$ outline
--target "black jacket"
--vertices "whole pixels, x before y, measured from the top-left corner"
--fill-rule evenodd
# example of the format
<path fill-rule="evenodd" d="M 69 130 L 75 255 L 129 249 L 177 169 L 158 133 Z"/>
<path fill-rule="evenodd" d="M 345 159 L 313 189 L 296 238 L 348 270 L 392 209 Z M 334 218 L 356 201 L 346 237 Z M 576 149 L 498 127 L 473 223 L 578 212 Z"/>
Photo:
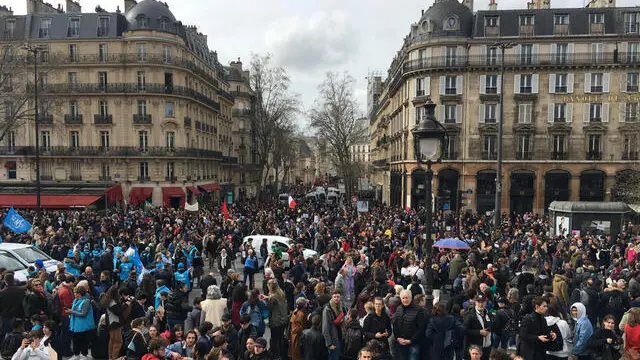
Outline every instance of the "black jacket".
<path fill-rule="evenodd" d="M 188 305 L 188 295 L 180 291 L 174 291 L 169 294 L 166 305 L 166 315 L 167 319 L 178 320 L 182 321 L 186 320 L 188 312 L 192 310 L 192 307 Z"/>
<path fill-rule="evenodd" d="M 515 312 L 509 307 L 498 309 L 494 317 L 494 330 L 493 332 L 501 336 L 505 327 L 511 318 L 512 319 L 516 320 L 515 316 Z"/>
<path fill-rule="evenodd" d="M 618 360 L 620 357 L 620 349 L 622 346 L 622 340 L 613 331 L 601 328 L 595 331 L 589 341 L 588 345 L 591 350 L 593 360 Z M 612 339 L 612 343 L 610 345 L 607 341 L 608 337 Z"/>
<path fill-rule="evenodd" d="M 126 360 L 137 360 L 142 358 L 147 352 L 147 343 L 145 337 L 140 333 L 134 330 L 133 334 L 134 334 L 131 340 L 134 350 L 132 350 L 128 342 L 125 347 L 126 349 Z"/>
<path fill-rule="evenodd" d="M 324 337 L 321 331 L 310 328 L 312 329 L 307 329 L 302 332 L 301 343 L 301 354 L 303 360 L 323 360 L 327 359 L 328 355 L 327 346 L 326 348 Z"/>
<path fill-rule="evenodd" d="M 356 319 L 345 324 L 343 331 L 343 341 L 341 359 L 350 359 L 354 360 L 356 359 L 361 348 L 365 345 L 363 340 L 364 340 L 363 332 L 358 320 Z"/>
<path fill-rule="evenodd" d="M 485 315 L 484 326 L 480 323 L 475 306 L 470 306 L 466 312 L 463 319 L 464 327 L 466 331 L 466 343 L 464 347 L 466 349 L 470 345 L 475 345 L 483 347 L 483 337 L 479 331 L 484 329 L 492 331 L 493 315 L 485 309 L 484 311 Z"/>
<path fill-rule="evenodd" d="M 48 305 L 48 301 L 44 294 L 40 294 L 36 292 L 31 292 L 26 295 L 25 303 L 26 303 L 25 311 L 25 315 L 30 318 L 33 315 L 38 315 L 43 314 L 48 316 L 50 315 Z"/>
<path fill-rule="evenodd" d="M 25 296 L 25 292 L 24 288 L 17 286 L 9 286 L 0 291 L 0 314 L 3 318 L 7 319 L 12 318 L 20 318 L 24 315 L 22 303 L 20 300 L 16 301 L 17 299 L 21 299 Z"/>
<path fill-rule="evenodd" d="M 460 320 L 451 315 L 447 315 L 443 316 L 435 316 L 431 318 L 427 326 L 426 335 L 429 341 L 432 345 L 430 348 L 430 359 L 437 359 L 448 360 L 452 359 L 455 351 L 455 346 L 458 342 L 457 339 L 460 339 L 464 336 L 465 332 L 464 326 Z M 449 344 L 444 344 L 449 336 L 451 340 Z"/>
<path fill-rule="evenodd" d="M 544 360 L 546 357 L 546 350 L 549 343 L 545 343 L 539 340 L 537 336 L 546 335 L 550 337 L 550 329 L 548 326 L 544 316 L 534 311 L 534 312 L 524 317 L 520 329 L 520 341 L 518 354 L 522 356 L 526 360 Z"/>
<path fill-rule="evenodd" d="M 371 340 L 377 340 L 387 352 L 389 350 L 389 346 L 388 339 L 392 332 L 391 319 L 384 310 L 380 316 L 374 313 L 366 315 L 365 319 L 363 323 L 363 331 L 365 338 L 366 342 L 369 342 Z M 383 333 L 386 332 L 390 335 L 388 336 L 375 339 L 375 335 L 378 333 Z"/>
<path fill-rule="evenodd" d="M 402 338 L 411 340 L 412 344 L 417 345 L 422 340 L 426 324 L 425 323 L 425 317 L 423 313 L 423 310 L 413 303 L 408 306 L 400 305 L 397 309 L 393 317 L 393 332 L 396 339 Z"/>

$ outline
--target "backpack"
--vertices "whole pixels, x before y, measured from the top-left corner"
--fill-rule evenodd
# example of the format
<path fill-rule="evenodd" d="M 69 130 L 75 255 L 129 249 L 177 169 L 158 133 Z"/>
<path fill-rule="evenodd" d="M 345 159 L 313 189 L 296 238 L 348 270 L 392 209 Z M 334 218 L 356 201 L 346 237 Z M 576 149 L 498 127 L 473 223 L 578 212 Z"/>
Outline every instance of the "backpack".
<path fill-rule="evenodd" d="M 564 346 L 564 343 L 562 335 L 560 330 L 557 324 L 553 324 L 553 325 L 549 327 L 551 332 L 552 330 L 556 335 L 556 339 L 552 341 L 550 341 L 547 345 L 547 351 L 555 352 L 562 351 Z"/>
<path fill-rule="evenodd" d="M 617 294 L 613 295 L 609 297 L 607 304 L 607 309 L 611 311 L 611 312 L 615 312 L 624 311 L 624 308 L 620 294 Z"/>
<path fill-rule="evenodd" d="M 508 319 L 503 329 L 503 335 L 506 335 L 511 336 L 517 334 L 519 331 L 519 329 L 515 314 L 515 312 L 511 311 L 510 312 L 505 309 L 502 309 L 498 311 L 502 311 L 507 315 Z"/>
<path fill-rule="evenodd" d="M 0 354 L 2 358 L 11 359 L 14 354 L 20 346 L 23 339 L 23 335 L 18 332 L 10 332 L 9 334 L 8 332 L 0 345 Z"/>
<path fill-rule="evenodd" d="M 50 306 L 52 314 L 53 314 L 53 318 L 59 320 L 62 314 L 63 310 L 61 302 L 59 296 L 59 292 L 56 292 L 52 298 L 51 297 L 51 302 Z"/>
<path fill-rule="evenodd" d="M 362 329 L 360 328 L 355 329 L 347 326 L 344 330 L 344 336 L 343 334 L 344 344 L 342 354 L 348 357 L 356 357 L 361 348 L 364 346 Z"/>

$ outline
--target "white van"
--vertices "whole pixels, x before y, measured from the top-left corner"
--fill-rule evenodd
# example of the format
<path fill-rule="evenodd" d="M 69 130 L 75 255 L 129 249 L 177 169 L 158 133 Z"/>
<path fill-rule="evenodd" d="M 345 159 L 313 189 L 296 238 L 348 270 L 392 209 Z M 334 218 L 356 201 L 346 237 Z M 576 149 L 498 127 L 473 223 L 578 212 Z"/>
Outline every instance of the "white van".
<path fill-rule="evenodd" d="M 4 268 L 8 271 L 14 272 L 14 279 L 17 281 L 22 283 L 27 281 L 28 274 L 27 269 L 30 265 L 35 267 L 35 260 L 42 260 L 48 273 L 55 273 L 57 269 L 58 261 L 53 259 L 42 251 L 33 246 L 19 243 L 2 243 L 0 246 L 0 267 Z"/>
<path fill-rule="evenodd" d="M 284 194 L 280 194 L 278 198 L 279 203 L 284 204 L 288 204 L 289 194 L 283 193 Z"/>
<path fill-rule="evenodd" d="M 263 239 L 267 239 L 267 243 L 268 253 L 271 255 L 273 246 L 282 249 L 282 258 L 285 268 L 289 268 L 290 266 L 289 256 L 287 252 L 289 249 L 295 246 L 293 240 L 287 237 L 271 235 L 253 235 L 243 238 L 243 244 L 248 243 L 253 247 L 256 254 L 259 258 L 260 252 L 260 248 L 263 242 Z M 303 255 L 305 259 L 312 258 L 317 256 L 317 252 L 313 250 L 304 248 L 303 251 Z M 261 259 L 261 265 L 265 260 L 267 259 Z"/>

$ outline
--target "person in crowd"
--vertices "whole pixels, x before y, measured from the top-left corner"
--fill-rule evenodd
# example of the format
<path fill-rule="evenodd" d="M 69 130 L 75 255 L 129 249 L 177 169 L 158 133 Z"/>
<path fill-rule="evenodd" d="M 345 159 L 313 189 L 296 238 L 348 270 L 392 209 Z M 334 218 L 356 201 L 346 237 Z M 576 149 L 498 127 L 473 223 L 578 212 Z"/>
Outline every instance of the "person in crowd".
<path fill-rule="evenodd" d="M 557 334 L 550 329 L 545 318 L 548 308 L 548 303 L 546 299 L 542 297 L 537 297 L 533 299 L 534 312 L 524 317 L 520 329 L 520 347 L 517 352 L 526 360 L 545 360 L 546 356 L 546 352 L 549 348 L 550 343 L 556 340 Z"/>
<path fill-rule="evenodd" d="M 588 345 L 592 353 L 592 360 L 618 360 L 621 356 L 621 350 L 623 346 L 623 342 L 621 337 L 615 332 L 616 323 L 616 319 L 614 315 L 607 315 L 603 317 L 602 325 L 603 326 L 596 330 L 590 339 Z M 633 339 L 630 337 L 626 342 L 630 343 L 630 348 L 634 348 Z M 636 343 L 635 348 L 640 348 L 640 344 Z"/>
<path fill-rule="evenodd" d="M 173 359 L 176 358 L 193 358 L 193 354 L 194 352 L 197 339 L 197 335 L 195 331 L 191 330 L 186 335 L 184 341 L 179 341 L 172 344 L 168 346 L 166 350 L 167 356 Z"/>
<path fill-rule="evenodd" d="M 416 360 L 419 358 L 420 342 L 426 329 L 425 318 L 420 307 L 412 302 L 412 294 L 410 290 L 402 290 L 400 293 L 401 304 L 393 316 L 392 323 L 398 356 L 400 359 L 409 360 Z"/>
<path fill-rule="evenodd" d="M 127 360 L 140 359 L 147 353 L 147 349 L 148 345 L 146 337 L 143 332 L 147 319 L 143 317 L 134 319 L 131 323 L 131 329 L 133 334 L 126 348 L 126 356 Z"/>
<path fill-rule="evenodd" d="M 227 299 L 222 298 L 221 289 L 216 285 L 210 285 L 207 290 L 207 298 L 200 303 L 201 311 L 201 317 L 199 322 L 207 321 L 213 324 L 214 328 L 222 325 L 222 316 L 227 310 Z"/>
<path fill-rule="evenodd" d="M 166 349 L 168 344 L 167 340 L 161 337 L 157 337 L 150 340 L 148 348 L 148 353 L 143 356 L 141 360 L 160 360 L 165 358 Z"/>
<path fill-rule="evenodd" d="M 322 332 L 325 339 L 325 344 L 328 349 L 328 360 L 338 360 L 340 356 L 343 340 L 342 326 L 344 322 L 346 314 L 346 308 L 343 308 L 340 290 L 334 290 L 332 294 L 331 299 L 328 304 L 324 308 L 322 314 Z"/>
<path fill-rule="evenodd" d="M 365 343 L 362 328 L 358 319 L 358 313 L 357 309 L 350 309 L 348 313 L 347 319 L 343 329 L 343 342 L 341 359 L 356 360 L 359 350 L 364 347 Z"/>
<path fill-rule="evenodd" d="M 258 289 L 253 289 L 250 293 L 249 297 L 241 307 L 239 312 L 240 316 L 249 315 L 251 323 L 257 330 L 257 336 L 260 337 L 264 334 L 266 327 L 265 320 L 269 315 L 269 311 L 268 307 L 264 301 L 260 299 L 260 293 Z"/>
<path fill-rule="evenodd" d="M 123 315 L 125 307 L 122 303 L 121 297 L 116 286 L 112 286 L 103 295 L 100 301 L 103 309 L 105 309 L 106 317 L 105 319 L 109 334 L 108 354 L 110 359 L 114 359 L 118 358 L 123 344 L 122 332 L 123 330 Z"/>
<path fill-rule="evenodd" d="M 640 352 L 640 308 L 636 307 L 631 309 L 628 313 L 625 323 L 621 325 L 621 329 L 623 330 L 624 334 L 624 348 L 625 352 L 631 349 Z"/>
<path fill-rule="evenodd" d="M 300 341 L 300 359 L 291 358 L 297 360 L 321 360 L 329 358 L 324 336 L 322 332 L 322 317 L 319 315 L 314 315 L 311 319 L 311 328 L 303 330 Z"/>
<path fill-rule="evenodd" d="M 66 314 L 70 316 L 70 323 L 69 328 L 72 333 L 73 347 L 73 354 L 77 357 L 81 354 L 86 358 L 88 354 L 90 343 L 92 333 L 96 327 L 91 300 L 88 294 L 88 289 L 82 286 L 76 286 L 74 289 L 75 298 L 70 309 L 66 310 Z"/>
<path fill-rule="evenodd" d="M 464 329 L 461 322 L 457 320 L 454 316 L 447 314 L 444 304 L 438 303 L 433 307 L 432 316 L 429 320 L 426 331 L 426 336 L 431 345 L 430 352 L 430 359 L 452 360 L 455 354 L 455 339 L 464 336 Z"/>
<path fill-rule="evenodd" d="M 492 331 L 493 315 L 489 312 L 486 309 L 487 298 L 482 294 L 477 294 L 474 300 L 474 305 L 465 312 L 464 319 L 464 326 L 466 330 L 466 334 L 465 338 L 468 345 L 477 345 L 481 350 L 482 360 L 487 360 L 489 356 L 492 346 L 492 342 L 491 337 Z"/>
<path fill-rule="evenodd" d="M 243 282 L 246 286 L 247 280 L 249 280 L 249 289 L 254 289 L 254 276 L 257 271 L 259 267 L 258 264 L 258 260 L 254 253 L 253 249 L 248 249 L 247 256 L 244 262 L 243 278 Z"/>
<path fill-rule="evenodd" d="M 267 305 L 269 317 L 269 326 L 271 333 L 270 351 L 274 357 L 283 359 L 287 358 L 288 349 L 287 342 L 285 338 L 285 330 L 289 321 L 288 313 L 288 309 L 284 293 L 275 280 L 269 280 L 267 283 L 269 294 L 269 296 L 262 296 Z"/>
<path fill-rule="evenodd" d="M 556 334 L 556 340 L 550 344 L 547 350 L 547 360 L 567 360 L 571 354 L 572 346 L 572 335 L 570 326 L 564 318 L 562 310 L 563 307 L 558 297 L 554 296 L 550 301 L 547 314 L 549 314 L 545 317 L 548 328 Z M 559 341 L 559 345 L 555 343 Z"/>
<path fill-rule="evenodd" d="M 593 333 L 593 329 L 590 321 L 587 315 L 586 308 L 582 303 L 574 303 L 570 309 L 571 317 L 576 323 L 574 330 L 574 334 L 572 354 L 579 360 L 589 360 L 591 355 L 590 350 L 588 346 L 588 342 Z"/>
<path fill-rule="evenodd" d="M 29 359 L 48 360 L 50 359 L 50 353 L 49 348 L 43 339 L 43 330 L 32 330 L 21 342 L 20 346 L 10 360 L 25 360 Z"/>

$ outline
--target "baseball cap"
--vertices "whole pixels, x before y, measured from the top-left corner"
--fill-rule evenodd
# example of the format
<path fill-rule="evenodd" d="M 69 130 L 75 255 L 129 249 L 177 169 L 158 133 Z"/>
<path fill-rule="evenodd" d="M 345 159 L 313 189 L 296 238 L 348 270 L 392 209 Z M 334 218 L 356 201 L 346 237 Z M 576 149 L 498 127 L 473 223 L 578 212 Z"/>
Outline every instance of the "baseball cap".
<path fill-rule="evenodd" d="M 44 267 L 44 264 L 43 260 L 39 259 L 38 258 L 35 262 L 36 266 L 40 268 Z"/>
<path fill-rule="evenodd" d="M 260 346 L 258 347 L 265 348 L 266 350 L 267 344 L 267 340 L 261 337 L 255 340 L 255 346 Z"/>

